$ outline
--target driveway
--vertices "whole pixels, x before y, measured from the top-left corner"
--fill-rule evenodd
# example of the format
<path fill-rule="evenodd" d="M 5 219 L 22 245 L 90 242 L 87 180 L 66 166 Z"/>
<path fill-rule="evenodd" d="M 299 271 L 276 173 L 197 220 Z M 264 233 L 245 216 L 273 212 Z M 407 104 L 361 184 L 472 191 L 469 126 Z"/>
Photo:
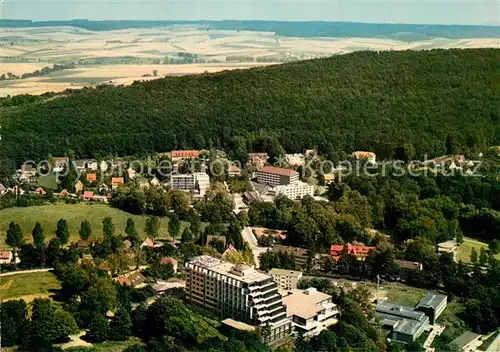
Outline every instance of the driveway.
<path fill-rule="evenodd" d="M 46 268 L 44 269 L 37 269 L 27 270 L 15 271 L 3 273 L 0 274 L 0 277 L 17 275 L 24 274 L 42 272 L 47 272 L 53 270 L 53 268 Z"/>
<path fill-rule="evenodd" d="M 260 267 L 260 262 L 259 257 L 260 255 L 268 250 L 268 247 L 259 247 L 258 244 L 257 240 L 252 231 L 250 227 L 245 227 L 242 231 L 242 236 L 244 240 L 245 241 L 249 244 L 253 254 L 255 263 L 255 267 L 258 268 Z"/>

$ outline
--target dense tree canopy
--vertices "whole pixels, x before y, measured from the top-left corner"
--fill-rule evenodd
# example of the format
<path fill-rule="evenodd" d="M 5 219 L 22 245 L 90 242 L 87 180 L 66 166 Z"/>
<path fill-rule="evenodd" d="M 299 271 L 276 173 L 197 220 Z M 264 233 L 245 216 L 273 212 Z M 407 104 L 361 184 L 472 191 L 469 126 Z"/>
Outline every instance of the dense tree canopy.
<path fill-rule="evenodd" d="M 171 77 L 125 87 L 104 87 L 65 92 L 66 97 L 14 107 L 2 108 L 1 118 L 3 134 L 2 155 L 19 163 L 29 159 L 45 159 L 49 153 L 62 155 L 72 148 L 77 156 L 116 154 L 125 155 L 154 150 L 161 151 L 184 148 L 222 147 L 240 154 L 242 150 L 265 149 L 271 154 L 279 153 L 283 148 L 289 152 L 317 146 L 324 152 L 336 151 L 373 150 L 381 157 L 421 157 L 425 155 L 441 155 L 451 150 L 464 151 L 487 145 L 500 144 L 500 93 L 498 89 L 500 49 L 457 50 L 446 50 L 391 52 L 361 52 L 324 59 L 293 63 L 280 66 L 193 76 Z M 263 143 L 263 137 L 279 143 Z M 237 137 L 243 139 L 243 143 L 233 141 Z"/>

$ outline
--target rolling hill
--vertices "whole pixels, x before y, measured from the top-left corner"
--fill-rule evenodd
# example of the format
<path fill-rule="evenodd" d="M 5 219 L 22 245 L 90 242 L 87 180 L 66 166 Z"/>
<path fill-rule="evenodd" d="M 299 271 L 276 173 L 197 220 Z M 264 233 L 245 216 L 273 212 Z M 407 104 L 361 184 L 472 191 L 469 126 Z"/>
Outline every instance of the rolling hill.
<path fill-rule="evenodd" d="M 468 49 L 464 50 L 446 50 L 390 52 L 361 52 L 324 59 L 312 60 L 262 68 L 198 75 L 166 78 L 125 87 L 101 86 L 95 89 L 85 89 L 65 92 L 64 97 L 52 98 L 17 97 L 1 100 L 0 123 L 2 127 L 2 156 L 20 163 L 27 159 L 45 159 L 50 152 L 54 155 L 63 154 L 72 148 L 79 157 L 107 154 L 128 155 L 144 152 L 187 148 L 220 147 L 233 151 L 265 149 L 265 145 L 256 142 L 264 136 L 278 142 L 288 151 L 293 152 L 316 146 L 325 153 L 360 150 L 374 150 L 381 158 L 390 158 L 398 148 L 415 157 L 439 155 L 452 151 L 465 151 L 488 145 L 500 144 L 500 49 Z"/>

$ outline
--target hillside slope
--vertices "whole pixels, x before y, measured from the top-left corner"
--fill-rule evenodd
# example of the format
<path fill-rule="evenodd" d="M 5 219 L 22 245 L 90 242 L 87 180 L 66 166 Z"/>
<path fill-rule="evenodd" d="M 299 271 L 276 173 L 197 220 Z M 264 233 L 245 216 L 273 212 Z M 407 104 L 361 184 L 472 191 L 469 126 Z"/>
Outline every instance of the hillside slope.
<path fill-rule="evenodd" d="M 373 150 L 383 157 L 391 157 L 396 147 L 403 147 L 413 156 L 444 154 L 451 148 L 462 151 L 484 145 L 500 144 L 500 50 L 492 49 L 436 50 L 424 52 L 362 52 L 325 59 L 307 61 L 277 66 L 194 76 L 172 77 L 126 87 L 104 87 L 75 91 L 67 97 L 1 109 L 0 114 L 2 129 L 2 154 L 17 161 L 46 158 L 49 153 L 62 154 L 72 148 L 80 157 L 110 153 L 122 155 L 154 150 L 163 151 L 178 148 L 202 148 L 210 145 L 230 149 L 235 148 L 234 136 L 245 136 L 250 148 L 255 135 L 269 134 L 276 137 L 287 151 L 296 151 L 315 146 L 327 152 L 336 151 Z"/>

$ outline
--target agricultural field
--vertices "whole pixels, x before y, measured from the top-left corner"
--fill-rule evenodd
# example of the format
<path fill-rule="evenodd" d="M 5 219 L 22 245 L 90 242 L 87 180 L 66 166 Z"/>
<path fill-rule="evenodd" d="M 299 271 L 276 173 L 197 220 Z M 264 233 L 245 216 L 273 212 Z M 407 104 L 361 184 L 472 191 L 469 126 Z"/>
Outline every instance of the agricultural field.
<path fill-rule="evenodd" d="M 472 248 L 475 248 L 478 254 L 480 253 L 481 248 L 486 248 L 484 249 L 488 250 L 488 246 L 486 243 L 476 240 L 468 238 L 464 238 L 464 242 L 458 247 L 455 259 L 458 261 L 461 260 L 465 263 L 470 263 L 470 256 Z M 500 259 L 500 254 L 495 255 L 496 259 Z"/>
<path fill-rule="evenodd" d="M 433 39 L 413 42 L 379 38 L 334 38 L 318 37 L 304 38 L 281 36 L 271 32 L 201 29 L 195 26 L 184 25 L 152 28 L 142 28 L 95 32 L 80 28 L 68 27 L 4 28 L 0 36 L 0 75 L 10 73 L 17 75 L 33 72 L 56 63 L 74 63 L 78 68 L 54 72 L 48 75 L 0 82 L 0 96 L 23 94 L 40 94 L 50 91 L 59 92 L 69 88 L 73 89 L 102 84 L 126 85 L 138 80 L 147 80 L 163 77 L 246 68 L 353 52 L 361 50 L 425 50 L 435 48 L 457 48 L 500 47 L 498 40 L 481 38 L 467 39 Z"/>
<path fill-rule="evenodd" d="M 36 272 L 34 273 L 18 274 L 0 277 L 0 296 L 1 300 L 23 299 L 28 302 L 29 302 L 36 298 L 45 298 L 54 295 L 60 288 L 60 283 L 53 273 L 49 272 Z"/>
<path fill-rule="evenodd" d="M 36 221 L 41 223 L 47 241 L 53 236 L 56 229 L 57 221 L 62 218 L 67 220 L 70 234 L 70 242 L 78 240 L 80 225 L 83 220 L 87 220 L 91 223 L 92 233 L 91 239 L 95 239 L 100 237 L 102 233 L 102 222 L 104 218 L 108 217 L 112 218 L 115 228 L 115 234 L 123 234 L 128 217 L 134 220 L 136 228 L 140 236 L 145 237 L 144 229 L 147 216 L 133 215 L 111 207 L 105 204 L 69 204 L 57 203 L 39 206 L 8 208 L 0 211 L 0 247 L 7 247 L 4 243 L 7 229 L 12 220 L 20 225 L 25 237 L 28 242 L 32 241 L 31 233 Z M 168 231 L 168 218 L 160 218 L 159 239 L 170 239 Z M 181 234 L 185 225 L 181 226 Z"/>

